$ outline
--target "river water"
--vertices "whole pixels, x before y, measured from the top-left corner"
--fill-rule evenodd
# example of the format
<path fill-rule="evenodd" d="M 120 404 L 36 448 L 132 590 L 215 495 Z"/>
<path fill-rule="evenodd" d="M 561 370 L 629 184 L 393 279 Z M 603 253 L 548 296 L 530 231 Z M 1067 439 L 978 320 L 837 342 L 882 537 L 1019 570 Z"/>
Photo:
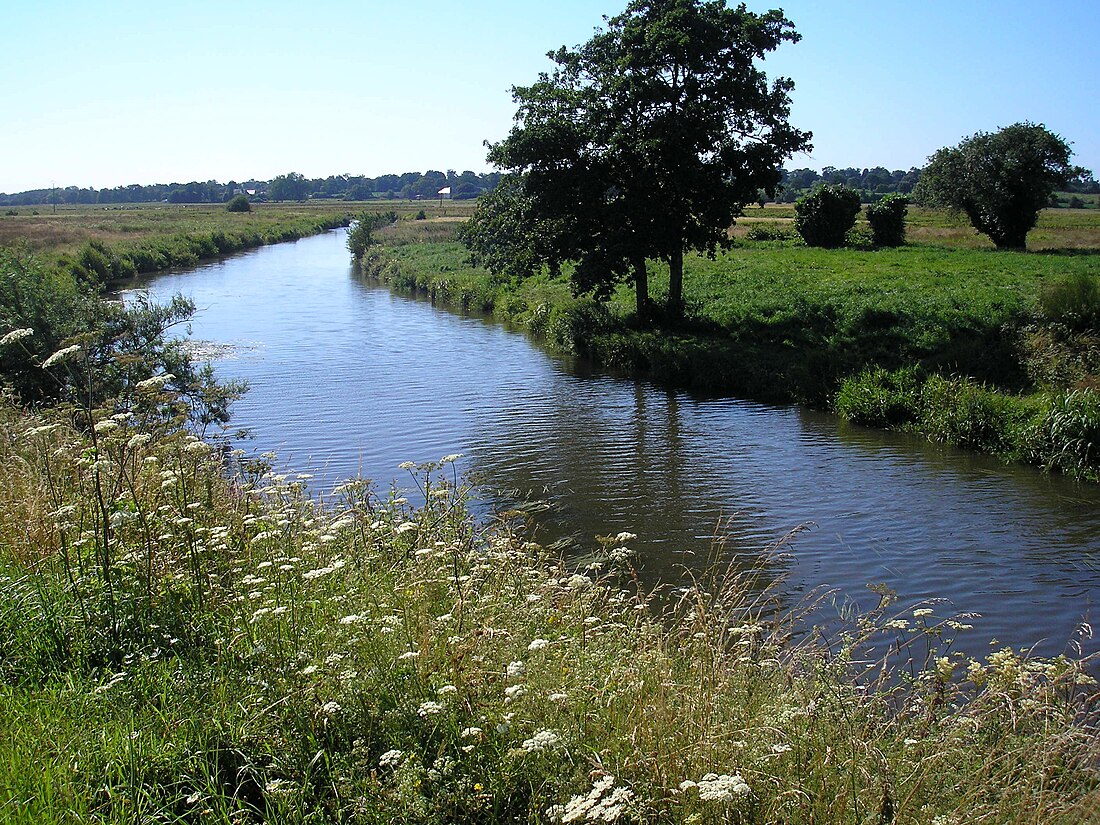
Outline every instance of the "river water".
<path fill-rule="evenodd" d="M 862 429 L 826 414 L 723 397 L 706 397 L 602 373 L 543 351 L 526 336 L 482 319 L 444 311 L 358 278 L 351 266 L 342 230 L 254 251 L 184 272 L 161 275 L 139 287 L 160 300 L 182 291 L 197 302 L 192 337 L 214 343 L 219 376 L 247 379 L 252 389 L 234 408 L 234 426 L 251 428 L 255 438 L 241 446 L 260 452 L 277 451 L 281 465 L 312 475 L 319 494 L 350 475 L 370 478 L 384 492 L 392 481 L 412 485 L 398 465 L 461 452 L 460 469 L 482 479 L 490 503 L 528 497 L 553 505 L 540 517 L 535 537 L 546 543 L 568 537 L 591 549 L 594 535 L 633 531 L 647 581 L 677 581 L 685 568 L 699 570 L 720 534 L 725 555 L 739 554 L 747 565 L 759 559 L 792 601 L 825 587 L 832 590 L 818 616 L 877 602 L 867 586 L 883 584 L 896 591 L 903 606 L 931 599 L 938 616 L 974 611 L 966 649 L 979 654 L 992 639 L 1047 655 L 1068 651 L 1075 639 L 1090 653 L 1098 644 L 1079 633 L 1100 591 L 1100 489 L 927 442 L 919 437 Z M 803 528 L 778 556 L 767 549 L 797 528 Z"/>

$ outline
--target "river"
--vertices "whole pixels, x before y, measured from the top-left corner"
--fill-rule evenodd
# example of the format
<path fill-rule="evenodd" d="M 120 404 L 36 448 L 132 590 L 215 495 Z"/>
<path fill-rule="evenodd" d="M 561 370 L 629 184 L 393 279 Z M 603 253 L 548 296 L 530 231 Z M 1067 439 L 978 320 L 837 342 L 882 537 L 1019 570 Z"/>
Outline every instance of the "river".
<path fill-rule="evenodd" d="M 646 581 L 680 581 L 684 568 L 700 570 L 720 534 L 724 556 L 762 564 L 792 602 L 812 592 L 830 592 L 818 616 L 876 603 L 867 586 L 883 584 L 897 592 L 902 607 L 930 600 L 937 616 L 973 611 L 964 648 L 980 654 L 992 639 L 1047 655 L 1068 651 L 1076 639 L 1088 654 L 1098 646 L 1079 631 L 1100 591 L 1100 488 L 927 442 L 919 437 L 858 428 L 822 412 L 677 391 L 599 372 L 582 363 L 548 354 L 528 337 L 483 319 L 444 311 L 356 277 L 340 230 L 291 243 L 263 248 L 183 272 L 163 274 L 136 287 L 161 300 L 181 291 L 197 302 L 192 337 L 216 343 L 218 375 L 248 380 L 251 390 L 234 408 L 234 427 L 248 427 L 255 436 L 242 447 L 279 453 L 280 465 L 311 475 L 319 495 L 343 478 L 357 475 L 374 480 L 380 490 L 412 482 L 396 465 L 460 453 L 459 468 L 481 480 L 490 504 L 526 496 L 552 505 L 539 518 L 535 537 L 544 543 L 570 537 L 583 549 L 599 534 L 634 532 Z M 778 554 L 767 549 L 798 528 L 803 528 Z"/>

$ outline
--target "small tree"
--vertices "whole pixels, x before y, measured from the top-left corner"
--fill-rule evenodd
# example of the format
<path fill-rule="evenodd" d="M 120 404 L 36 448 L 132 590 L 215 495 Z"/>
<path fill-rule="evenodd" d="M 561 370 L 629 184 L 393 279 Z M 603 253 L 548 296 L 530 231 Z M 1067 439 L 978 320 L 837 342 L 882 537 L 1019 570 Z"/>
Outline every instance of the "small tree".
<path fill-rule="evenodd" d="M 1040 211 L 1048 204 L 1055 189 L 1066 185 L 1084 171 L 1068 165 L 1071 151 L 1065 140 L 1041 126 L 1023 121 L 992 134 L 980 132 L 962 141 L 958 146 L 940 149 L 930 159 L 914 192 L 916 202 L 964 212 L 978 231 L 988 236 L 998 248 L 1025 249 L 1027 233 L 1035 226 Z"/>
<path fill-rule="evenodd" d="M 795 204 L 796 215 L 795 228 L 808 246 L 836 248 L 844 245 L 847 234 L 853 227 L 861 207 L 859 193 L 844 184 L 821 184 L 810 193 L 798 199 Z"/>
<path fill-rule="evenodd" d="M 872 231 L 873 243 L 876 247 L 895 247 L 905 245 L 905 221 L 909 200 L 904 195 L 892 194 L 884 197 L 876 203 L 867 206 L 866 215 Z"/>
<path fill-rule="evenodd" d="M 240 194 L 233 197 L 227 204 L 227 211 L 236 213 L 251 212 L 251 207 L 250 203 L 245 195 Z"/>
<path fill-rule="evenodd" d="M 374 235 L 375 231 L 395 223 L 398 215 L 393 211 L 385 213 L 376 212 L 360 214 L 349 228 L 347 236 L 347 245 L 349 250 L 355 258 L 360 259 L 366 253 L 370 246 L 378 242 Z"/>

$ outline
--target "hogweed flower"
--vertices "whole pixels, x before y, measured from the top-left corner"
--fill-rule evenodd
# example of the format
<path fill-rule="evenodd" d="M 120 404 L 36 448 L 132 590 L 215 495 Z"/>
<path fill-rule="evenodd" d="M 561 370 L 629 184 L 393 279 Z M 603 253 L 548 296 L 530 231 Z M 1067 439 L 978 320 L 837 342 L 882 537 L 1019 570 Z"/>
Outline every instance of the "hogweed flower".
<path fill-rule="evenodd" d="M 40 366 L 44 369 L 48 368 L 61 361 L 81 351 L 81 346 L 75 344 L 61 349 L 55 352 L 46 359 Z"/>
<path fill-rule="evenodd" d="M 0 341 L 0 346 L 4 346 L 21 340 L 33 336 L 34 332 L 32 328 L 19 328 L 8 332 Z"/>

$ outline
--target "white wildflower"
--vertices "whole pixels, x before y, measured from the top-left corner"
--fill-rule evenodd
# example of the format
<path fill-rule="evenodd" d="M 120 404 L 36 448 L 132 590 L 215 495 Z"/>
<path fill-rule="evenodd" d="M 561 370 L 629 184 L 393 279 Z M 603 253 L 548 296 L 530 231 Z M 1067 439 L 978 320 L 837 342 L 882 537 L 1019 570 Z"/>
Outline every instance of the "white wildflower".
<path fill-rule="evenodd" d="M 474 726 L 472 727 L 468 727 L 463 730 L 460 735 L 461 738 L 479 737 L 483 734 L 482 728 Z"/>
<path fill-rule="evenodd" d="M 440 687 L 436 691 L 438 696 L 442 697 L 457 694 L 458 690 L 456 686 L 448 684 Z"/>
<path fill-rule="evenodd" d="M 405 461 L 398 464 L 398 469 L 406 470 L 407 471 L 411 471 L 416 469 L 416 463 L 409 461 Z"/>
<path fill-rule="evenodd" d="M 418 651 L 414 651 L 410 650 L 403 653 L 398 657 L 398 661 L 408 661 L 417 659 L 420 655 Z"/>
<path fill-rule="evenodd" d="M 624 543 L 635 540 L 637 539 L 637 535 L 629 532 L 621 532 L 614 537 L 614 541 L 617 543 Z"/>
<path fill-rule="evenodd" d="M 532 737 L 523 741 L 521 748 L 529 753 L 544 751 L 551 749 L 560 742 L 560 738 L 558 734 L 550 730 L 541 730 Z"/>
<path fill-rule="evenodd" d="M 549 701 L 557 703 L 563 702 L 567 700 L 568 696 L 567 694 L 558 692 L 559 693 L 552 693 L 547 697 Z"/>
<path fill-rule="evenodd" d="M 526 686 L 522 684 L 518 684 L 510 686 L 505 689 L 506 702 L 513 701 L 526 693 Z"/>
<path fill-rule="evenodd" d="M 448 454 L 450 455 L 443 456 L 440 460 L 439 464 L 450 464 L 456 462 L 464 456 L 461 454 Z"/>
<path fill-rule="evenodd" d="M 71 345 L 55 352 L 51 355 L 42 363 L 41 367 L 46 369 L 76 353 L 82 350 L 79 345 Z"/>
<path fill-rule="evenodd" d="M 524 662 L 516 660 L 509 663 L 506 669 L 507 676 L 510 678 L 521 678 L 525 673 L 525 666 Z"/>
<path fill-rule="evenodd" d="M 913 610 L 913 617 L 921 617 L 931 615 L 934 611 L 929 608 L 921 608 Z"/>
<path fill-rule="evenodd" d="M 394 767 L 399 765 L 404 755 L 403 751 L 395 749 L 391 749 L 382 754 L 379 758 L 379 766 L 384 768 L 389 767 Z"/>
<path fill-rule="evenodd" d="M 321 712 L 327 716 L 332 716 L 340 712 L 342 708 L 336 701 L 330 701 L 321 706 Z"/>
<path fill-rule="evenodd" d="M 750 792 L 750 788 L 740 774 L 729 775 L 725 774 L 719 775 L 709 773 L 700 779 L 696 786 L 698 790 L 700 800 L 707 801 L 730 802 L 736 797 Z"/>
<path fill-rule="evenodd" d="M 136 388 L 140 389 L 153 388 L 158 388 L 162 387 L 167 383 L 176 377 L 170 373 L 151 377 L 141 381 L 136 384 Z"/>
<path fill-rule="evenodd" d="M 418 529 L 417 525 L 413 522 L 409 521 L 405 521 L 394 528 L 394 532 L 399 535 L 401 535 Z"/>
<path fill-rule="evenodd" d="M 548 640 L 540 638 L 532 640 L 528 646 L 528 651 L 536 651 L 544 649 L 550 644 Z"/>
<path fill-rule="evenodd" d="M 429 716 L 440 714 L 444 709 L 443 705 L 434 701 L 425 701 L 420 706 L 418 710 L 418 715 L 423 718 L 427 718 Z"/>
<path fill-rule="evenodd" d="M 776 744 L 771 747 L 772 753 L 777 754 L 781 754 L 786 753 L 792 750 L 791 746 L 787 744 Z"/>
<path fill-rule="evenodd" d="M 148 443 L 152 440 L 152 436 L 147 433 L 137 433 L 131 437 L 127 443 L 127 449 L 134 449 Z"/>
<path fill-rule="evenodd" d="M 33 329 L 29 328 L 15 329 L 7 333 L 0 341 L 0 346 L 7 345 L 34 335 Z"/>
<path fill-rule="evenodd" d="M 94 430 L 98 433 L 106 432 L 115 429 L 119 426 L 118 422 L 110 419 L 106 419 L 96 423 L 94 426 Z"/>

